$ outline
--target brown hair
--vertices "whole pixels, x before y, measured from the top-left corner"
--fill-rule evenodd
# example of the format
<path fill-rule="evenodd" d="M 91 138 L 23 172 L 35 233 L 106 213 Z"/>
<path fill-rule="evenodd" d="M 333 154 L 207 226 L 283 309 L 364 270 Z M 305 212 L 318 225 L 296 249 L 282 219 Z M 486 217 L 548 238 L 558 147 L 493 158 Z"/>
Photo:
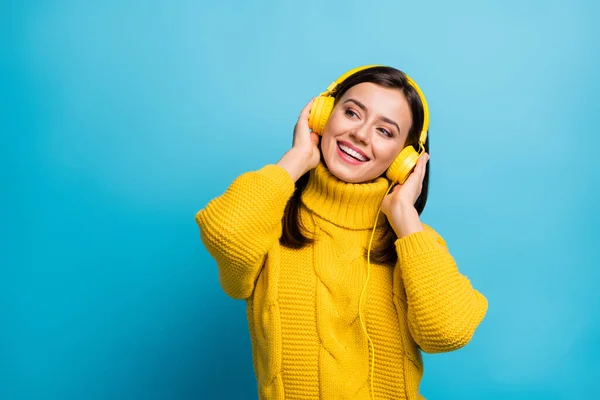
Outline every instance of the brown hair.
<path fill-rule="evenodd" d="M 416 91 L 408 82 L 404 73 L 394 68 L 381 66 L 371 68 L 357 72 L 345 80 L 334 95 L 336 103 L 348 89 L 360 83 L 368 82 L 380 85 L 387 88 L 398 89 L 406 96 L 411 112 L 413 122 L 406 140 L 405 146 L 411 145 L 418 151 L 418 141 L 423 125 L 424 114 L 423 107 L 420 97 Z M 308 244 L 313 243 L 314 239 L 307 236 L 308 232 L 302 225 L 299 217 L 300 197 L 308 182 L 309 171 L 296 181 L 294 193 L 288 202 L 284 212 L 282 232 L 280 239 L 281 245 L 291 248 L 300 248 Z M 385 232 L 383 244 L 371 250 L 370 259 L 374 262 L 394 266 L 397 260 L 395 244 L 397 237 L 388 221 L 385 226 Z M 421 193 L 414 204 L 419 216 L 424 209 L 427 199 L 429 178 L 430 162 L 427 162 Z M 429 134 L 424 144 L 425 150 L 429 154 Z"/>

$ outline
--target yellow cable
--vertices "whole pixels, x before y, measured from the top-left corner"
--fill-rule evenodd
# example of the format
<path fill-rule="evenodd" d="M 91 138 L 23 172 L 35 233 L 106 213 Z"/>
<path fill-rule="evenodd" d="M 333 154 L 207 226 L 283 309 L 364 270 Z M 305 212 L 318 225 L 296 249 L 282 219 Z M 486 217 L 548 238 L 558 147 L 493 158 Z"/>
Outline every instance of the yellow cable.
<path fill-rule="evenodd" d="M 380 206 L 377 214 L 375 220 L 369 243 L 367 255 L 368 266 L 367 275 L 366 281 L 363 287 L 359 301 L 359 314 L 361 325 L 367 337 L 370 344 L 372 353 L 371 374 L 371 398 L 374 400 L 374 374 L 375 352 L 373 343 L 370 338 L 365 327 L 362 316 L 362 303 L 363 295 L 367 286 L 370 276 L 370 253 L 373 239 L 376 228 L 379 215 L 381 211 L 381 206 Z M 394 183 L 392 182 L 384 196 L 387 196 Z"/>

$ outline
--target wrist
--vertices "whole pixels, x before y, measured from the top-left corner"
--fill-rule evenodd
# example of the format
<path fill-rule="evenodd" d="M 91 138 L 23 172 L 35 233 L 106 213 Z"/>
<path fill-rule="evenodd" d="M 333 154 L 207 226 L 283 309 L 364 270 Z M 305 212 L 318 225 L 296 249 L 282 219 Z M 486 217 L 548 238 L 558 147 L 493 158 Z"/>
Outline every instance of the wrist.
<path fill-rule="evenodd" d="M 307 156 L 303 156 L 303 154 L 294 147 L 286 152 L 282 158 L 277 162 L 277 165 L 285 169 L 289 174 L 295 183 L 306 171 L 306 162 Z"/>
<path fill-rule="evenodd" d="M 390 221 L 391 224 L 398 238 L 404 237 L 416 232 L 422 231 L 424 230 L 418 212 L 414 206 L 410 205 L 399 205 L 394 216 Z"/>

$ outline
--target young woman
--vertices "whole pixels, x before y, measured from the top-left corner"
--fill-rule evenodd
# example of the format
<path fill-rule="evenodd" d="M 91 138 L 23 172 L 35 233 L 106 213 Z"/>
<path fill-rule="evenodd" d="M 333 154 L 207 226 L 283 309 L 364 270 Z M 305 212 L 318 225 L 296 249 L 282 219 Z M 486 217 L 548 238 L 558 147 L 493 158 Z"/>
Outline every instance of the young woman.
<path fill-rule="evenodd" d="M 423 372 L 421 352 L 434 353 L 453 351 L 467 345 L 487 311 L 487 301 L 460 272 L 441 235 L 419 220 L 426 202 L 429 177 L 428 107 L 424 97 L 415 82 L 398 69 L 382 66 L 368 66 L 349 71 L 303 109 L 294 130 L 293 146 L 278 162 L 239 176 L 222 195 L 212 200 L 195 215 L 204 244 L 217 263 L 221 286 L 230 297 L 246 300 L 254 366 L 260 399 L 423 399 L 418 390 Z"/>

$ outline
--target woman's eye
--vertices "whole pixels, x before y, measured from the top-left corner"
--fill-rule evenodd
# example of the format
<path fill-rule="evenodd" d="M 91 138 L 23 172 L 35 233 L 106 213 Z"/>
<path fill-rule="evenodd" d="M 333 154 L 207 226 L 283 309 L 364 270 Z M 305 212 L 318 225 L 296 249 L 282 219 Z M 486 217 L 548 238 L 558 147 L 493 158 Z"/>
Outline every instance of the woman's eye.
<path fill-rule="evenodd" d="M 380 132 L 382 132 L 384 135 L 392 137 L 392 133 L 387 130 L 383 128 L 379 128 Z"/>
<path fill-rule="evenodd" d="M 345 114 L 348 116 L 352 117 L 356 117 L 358 115 L 355 112 L 350 109 L 346 109 Z"/>

